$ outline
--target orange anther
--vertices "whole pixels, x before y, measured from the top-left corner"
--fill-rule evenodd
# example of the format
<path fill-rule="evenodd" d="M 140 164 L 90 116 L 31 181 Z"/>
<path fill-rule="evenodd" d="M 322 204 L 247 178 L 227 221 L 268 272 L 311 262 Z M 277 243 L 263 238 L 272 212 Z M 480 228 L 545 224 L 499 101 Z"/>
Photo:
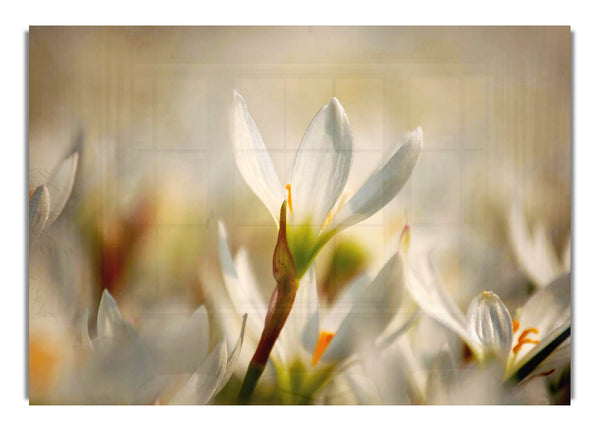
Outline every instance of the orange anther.
<path fill-rule="evenodd" d="M 525 338 L 531 333 L 535 334 L 539 334 L 538 328 L 527 328 L 529 329 L 525 329 L 519 337 L 517 343 L 513 349 L 513 354 L 517 354 L 524 344 L 529 343 L 533 344 L 537 344 L 540 342 L 537 340 L 533 340 L 529 338 Z"/>
<path fill-rule="evenodd" d="M 513 320 L 512 322 L 513 326 L 513 333 L 516 333 L 518 330 L 520 326 L 519 322 L 517 320 Z"/>
<path fill-rule="evenodd" d="M 334 336 L 334 334 L 326 331 L 322 331 L 319 336 L 313 355 L 312 362 L 312 366 L 316 365 Z"/>

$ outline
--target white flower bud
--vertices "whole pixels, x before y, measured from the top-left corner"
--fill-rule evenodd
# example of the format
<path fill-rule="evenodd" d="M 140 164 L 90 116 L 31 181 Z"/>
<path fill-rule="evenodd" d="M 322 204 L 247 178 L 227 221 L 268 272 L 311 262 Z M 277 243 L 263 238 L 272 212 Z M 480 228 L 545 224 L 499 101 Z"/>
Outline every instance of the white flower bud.
<path fill-rule="evenodd" d="M 472 300 L 467 313 L 467 323 L 469 332 L 472 338 L 481 345 L 485 354 L 488 355 L 492 354 L 504 361 L 508 357 L 512 343 L 512 321 L 510 313 L 499 297 L 494 293 L 486 290 Z"/>

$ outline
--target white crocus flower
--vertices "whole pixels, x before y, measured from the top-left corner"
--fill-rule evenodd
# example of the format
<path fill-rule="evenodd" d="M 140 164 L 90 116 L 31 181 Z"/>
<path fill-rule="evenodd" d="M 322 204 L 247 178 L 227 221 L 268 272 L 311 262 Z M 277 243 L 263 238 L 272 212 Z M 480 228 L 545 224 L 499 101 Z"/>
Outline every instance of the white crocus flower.
<path fill-rule="evenodd" d="M 276 371 L 279 385 L 287 392 L 308 400 L 333 373 L 339 365 L 352 359 L 354 354 L 368 346 L 374 346 L 379 337 L 389 324 L 399 308 L 404 281 L 403 265 L 398 252 L 391 257 L 373 280 L 361 278 L 329 309 L 322 309 L 319 304 L 315 265 L 311 265 L 305 276 L 300 282 L 292 309 L 270 356 L 270 362 Z M 240 366 L 247 364 L 261 336 L 268 305 L 261 293 L 250 265 L 247 252 L 242 248 L 233 259 L 228 245 L 225 225 L 219 220 L 219 250 L 227 297 L 216 289 L 213 294 L 218 307 L 217 314 L 226 333 L 233 331 L 239 324 L 239 313 L 247 314 L 246 350 L 242 352 L 243 357 L 240 361 Z M 392 331 L 396 337 L 401 332 Z M 302 386 L 294 386 L 300 381 Z"/>
<path fill-rule="evenodd" d="M 78 152 L 74 152 L 61 161 L 47 183 L 39 185 L 31 194 L 29 200 L 29 245 L 33 244 L 41 232 L 48 229 L 58 217 L 62 211 L 71 193 L 73 186 L 79 158 Z"/>
<path fill-rule="evenodd" d="M 100 302 L 97 318 L 97 336 L 91 341 L 87 335 L 87 326 L 82 331 L 90 346 L 89 358 L 76 385 L 81 392 L 79 402 L 110 404 L 147 404 L 157 402 L 168 402 L 174 404 L 205 404 L 220 391 L 231 376 L 243 341 L 244 323 L 233 350 L 229 355 L 226 342 L 222 341 L 208 354 L 208 319 L 205 309 L 201 307 L 184 319 L 167 319 L 142 322 L 140 333 L 122 316 L 117 304 L 110 294 L 105 289 Z"/>
<path fill-rule="evenodd" d="M 522 209 L 519 205 L 514 204 L 511 209 L 508 222 L 509 226 L 509 235 L 512 247 L 517 263 L 537 288 L 542 288 L 559 276 L 570 271 L 571 242 L 569 237 L 560 258 L 552 245 L 546 229 L 540 222 L 534 225 L 532 234 L 530 234 Z"/>
<path fill-rule="evenodd" d="M 397 195 L 409 177 L 421 153 L 423 142 L 422 129 L 418 128 L 412 132 L 404 144 L 395 148 L 391 156 L 335 214 L 331 213 L 346 184 L 353 158 L 353 136 L 348 118 L 341 104 L 335 97 L 318 112 L 309 125 L 297 151 L 290 182 L 284 188 L 280 181 L 259 131 L 241 95 L 235 91 L 231 122 L 232 120 L 235 160 L 241 175 L 252 190 L 266 206 L 278 225 L 280 204 L 287 199 L 289 212 L 287 228 L 288 240 L 296 268 L 297 277 L 301 279 L 320 249 L 334 234 L 375 214 Z"/>
<path fill-rule="evenodd" d="M 532 296 L 516 315 L 514 321 L 510 313 L 499 297 L 492 292 L 483 292 L 472 300 L 466 315 L 464 315 L 450 296 L 442 286 L 433 268 L 431 268 L 432 276 L 425 280 L 410 272 L 408 288 L 412 296 L 425 313 L 459 335 L 470 348 L 478 361 L 482 363 L 494 358 L 505 364 L 505 377 L 514 377 L 515 373 L 519 373 L 519 379 L 524 371 L 530 372 L 534 369 L 521 370 L 520 368 L 539 365 L 538 359 L 547 357 L 550 352 L 568 348 L 570 331 L 570 274 L 563 275 Z"/>

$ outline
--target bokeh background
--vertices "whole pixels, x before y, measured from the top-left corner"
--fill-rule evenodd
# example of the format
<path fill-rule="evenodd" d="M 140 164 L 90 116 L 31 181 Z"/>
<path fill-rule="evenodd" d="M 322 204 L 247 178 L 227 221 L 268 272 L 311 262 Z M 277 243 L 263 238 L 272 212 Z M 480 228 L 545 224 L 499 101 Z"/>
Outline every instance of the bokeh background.
<path fill-rule="evenodd" d="M 356 267 L 375 271 L 397 244 L 398 235 L 406 223 L 411 225 L 412 247 L 437 248 L 449 289 L 466 304 L 476 291 L 495 290 L 510 305 L 522 302 L 526 280 L 511 254 L 506 232 L 506 216 L 514 201 L 522 205 L 528 220 L 543 223 L 557 251 L 562 250 L 571 232 L 571 36 L 569 27 L 80 27 L 31 27 L 29 33 L 29 160 L 30 190 L 47 180 L 55 166 L 75 145 L 82 151 L 73 194 L 54 228 L 43 234 L 37 251 L 44 259 L 30 258 L 30 266 L 29 326 L 47 326 L 66 306 L 93 307 L 102 286 L 110 289 L 129 318 L 160 299 L 178 298 L 196 306 L 206 301 L 206 284 L 221 284 L 216 244 L 216 219 L 223 219 L 229 228 L 231 248 L 246 246 L 266 293 L 272 290 L 270 262 L 277 231 L 268 213 L 241 178 L 234 163 L 228 118 L 233 88 L 241 91 L 271 153 L 283 185 L 289 181 L 295 152 L 313 115 L 335 95 L 348 113 L 355 139 L 355 157 L 346 192 L 354 191 L 407 133 L 420 125 L 424 131 L 424 148 L 420 161 L 402 192 L 382 212 L 343 233 L 328 245 L 317 261 L 322 297 L 330 301 L 344 285 L 331 277 L 331 253 L 340 242 L 356 245 L 364 255 Z"/>

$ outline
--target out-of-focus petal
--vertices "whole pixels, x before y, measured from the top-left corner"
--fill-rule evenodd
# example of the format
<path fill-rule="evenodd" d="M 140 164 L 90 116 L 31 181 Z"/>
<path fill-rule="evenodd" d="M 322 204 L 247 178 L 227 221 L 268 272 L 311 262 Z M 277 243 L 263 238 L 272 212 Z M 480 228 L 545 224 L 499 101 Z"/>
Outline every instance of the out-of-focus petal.
<path fill-rule="evenodd" d="M 247 315 L 244 315 L 242 319 L 242 325 L 239 337 L 235 345 L 233 350 L 229 356 L 226 367 L 225 371 L 221 379 L 214 392 L 215 395 L 222 389 L 232 376 L 240 354 L 242 345 L 243 345 L 244 335 L 247 318 Z"/>
<path fill-rule="evenodd" d="M 105 290 L 102 295 L 97 317 L 97 327 L 98 335 L 93 341 L 93 350 L 82 374 L 81 381 L 86 393 L 86 400 L 93 403 L 104 404 L 130 404 L 149 403 L 157 396 L 159 389 L 157 385 L 158 381 L 151 383 L 156 376 L 155 364 L 148 350 L 131 325 L 122 317 L 117 304 L 110 294 Z M 162 383 L 167 383 L 163 378 Z"/>
<path fill-rule="evenodd" d="M 561 271 L 555 252 L 542 225 L 536 225 L 532 236 L 529 232 L 522 208 L 517 204 L 513 204 L 509 217 L 509 232 L 516 260 L 520 267 L 537 287 L 540 288 L 546 285 L 556 277 Z"/>
<path fill-rule="evenodd" d="M 386 163 L 374 173 L 370 177 L 334 217 L 327 230 L 342 229 L 357 223 L 371 216 L 377 212 L 393 199 L 400 191 L 408 179 L 420 156 L 423 145 L 423 135 L 420 127 L 411 133 L 407 141 L 397 149 Z"/>
<path fill-rule="evenodd" d="M 43 184 L 35 189 L 29 200 L 29 245 L 31 246 L 47 224 L 50 211 L 50 196 L 47 187 Z"/>
<path fill-rule="evenodd" d="M 209 337 L 209 328 L 208 315 L 203 305 L 190 314 L 188 307 L 173 304 L 173 305 L 158 307 L 144 314 L 138 326 L 140 335 L 156 359 L 159 372 L 169 374 L 192 373 L 201 365 L 208 353 Z"/>
<path fill-rule="evenodd" d="M 376 339 L 384 330 L 396 314 L 400 306 L 402 294 L 405 283 L 403 263 L 397 253 L 388 260 L 374 280 L 365 289 L 355 290 L 352 308 L 342 323 L 322 357 L 323 361 L 340 360 L 344 359 L 356 349 L 368 344 L 373 346 Z"/>
<path fill-rule="evenodd" d="M 241 175 L 251 189 L 265 205 L 277 224 L 279 217 L 279 209 L 285 198 L 284 190 L 259 131 L 247 108 L 245 101 L 239 93 L 234 91 L 234 104 L 231 117 L 233 131 L 234 151 L 235 160 Z"/>
<path fill-rule="evenodd" d="M 170 401 L 170 404 L 206 404 L 214 395 L 226 371 L 227 365 L 227 344 L 222 340 L 214 349 L 203 364 L 186 382 Z"/>
<path fill-rule="evenodd" d="M 224 224 L 220 219 L 218 223 L 219 237 L 219 253 L 223 278 L 229 298 L 235 309 L 235 313 L 239 316 L 244 314 L 248 314 L 247 323 L 249 331 L 259 337 L 262 331 L 266 314 L 266 306 L 256 287 L 252 285 L 253 275 L 249 276 L 250 269 L 246 253 L 242 252 L 241 256 L 234 262 L 230 252 L 227 240 L 227 232 Z M 236 269 L 236 264 L 239 269 L 244 272 L 244 278 L 241 278 Z"/>
<path fill-rule="evenodd" d="M 115 300 L 107 290 L 104 290 L 101 299 L 98 310 L 97 319 L 97 339 L 104 338 L 123 338 L 125 339 L 137 336 L 133 328 L 123 317 Z"/>
<path fill-rule="evenodd" d="M 52 204 L 47 223 L 47 227 L 51 226 L 61 213 L 71 193 L 76 175 L 79 158 L 78 152 L 74 152 L 61 161 L 55 172 L 47 184 L 51 199 Z"/>
<path fill-rule="evenodd" d="M 291 189 L 293 213 L 295 223 L 316 225 L 318 229 L 323 225 L 330 211 L 342 192 L 347 180 L 353 156 L 353 139 L 349 121 L 344 109 L 337 99 L 335 97 L 316 114 L 305 133 L 297 152 L 291 180 Z"/>
<path fill-rule="evenodd" d="M 455 387 L 458 382 L 458 370 L 459 368 L 453 357 L 449 346 L 445 344 L 439 354 L 439 355 L 433 363 L 427 380 L 425 393 L 427 399 L 443 399 L 448 397 L 450 389 Z"/>
<path fill-rule="evenodd" d="M 467 312 L 467 326 L 471 336 L 475 340 L 483 347 L 484 351 L 495 354 L 501 362 L 506 361 L 512 346 L 513 330 L 512 318 L 507 308 L 498 296 L 492 292 L 487 291 L 481 293 L 473 299 Z"/>
<path fill-rule="evenodd" d="M 473 349 L 477 349 L 477 345 L 472 340 L 466 328 L 466 319 L 464 315 L 450 296 L 442 286 L 441 281 L 435 271 L 430 258 L 429 260 L 429 271 L 418 276 L 413 271 L 409 271 L 408 276 L 407 288 L 413 298 L 424 312 L 433 319 L 444 325 L 457 334 Z"/>

